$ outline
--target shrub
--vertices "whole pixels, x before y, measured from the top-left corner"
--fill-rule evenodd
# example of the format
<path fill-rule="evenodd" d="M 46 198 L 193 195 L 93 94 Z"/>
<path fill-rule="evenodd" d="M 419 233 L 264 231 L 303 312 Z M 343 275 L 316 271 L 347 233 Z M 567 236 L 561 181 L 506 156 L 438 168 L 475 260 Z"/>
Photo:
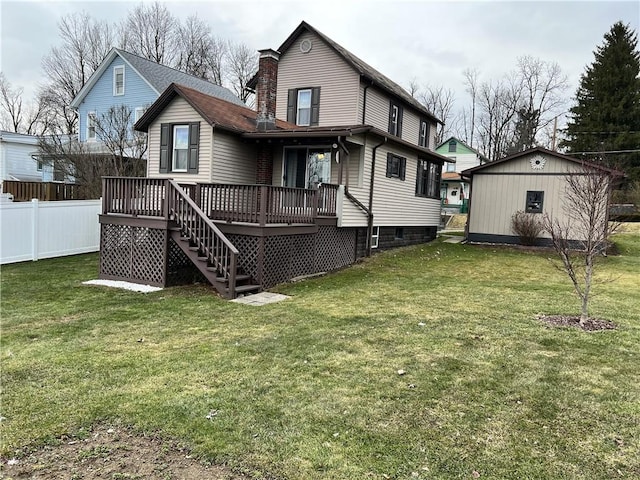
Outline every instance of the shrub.
<path fill-rule="evenodd" d="M 522 211 L 516 211 L 511 218 L 511 225 L 512 231 L 519 237 L 521 245 L 535 245 L 537 237 L 544 231 L 544 227 L 539 217 L 539 215 Z"/>

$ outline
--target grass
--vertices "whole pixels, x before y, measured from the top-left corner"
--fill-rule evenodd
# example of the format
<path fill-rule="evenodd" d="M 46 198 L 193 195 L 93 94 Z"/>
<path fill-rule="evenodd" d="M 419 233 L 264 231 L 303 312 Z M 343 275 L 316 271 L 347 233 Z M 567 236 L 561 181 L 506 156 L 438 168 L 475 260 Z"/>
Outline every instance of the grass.
<path fill-rule="evenodd" d="M 7 266 L 2 268 L 2 414 L 0 454 L 11 457 L 66 435 L 85 435 L 94 423 L 118 424 L 180 441 L 202 458 L 227 465 L 258 478 L 315 479 L 409 478 L 438 479 L 473 478 L 474 470 L 483 478 L 588 479 L 640 477 L 640 235 L 629 231 L 616 237 L 621 255 L 602 260 L 601 275 L 616 280 L 598 286 L 591 314 L 618 322 L 619 330 L 593 333 L 570 329 L 547 329 L 535 319 L 535 314 L 577 314 L 579 305 L 566 278 L 550 265 L 546 254 L 436 242 L 379 254 L 362 263 L 326 277 L 279 287 L 291 300 L 258 308 L 222 301 L 204 286 L 178 287 L 147 295 L 80 284 L 96 277 L 98 258 L 94 254 Z"/>

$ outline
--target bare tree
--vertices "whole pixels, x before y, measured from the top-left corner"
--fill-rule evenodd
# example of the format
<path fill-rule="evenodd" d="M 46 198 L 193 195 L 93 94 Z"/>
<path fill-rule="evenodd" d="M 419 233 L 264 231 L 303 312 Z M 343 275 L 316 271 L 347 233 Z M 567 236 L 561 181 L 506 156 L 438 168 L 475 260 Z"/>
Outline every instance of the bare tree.
<path fill-rule="evenodd" d="M 581 169 L 565 174 L 564 218 L 546 213 L 542 221 L 545 229 L 551 236 L 553 247 L 560 259 L 560 263 L 555 265 L 568 275 L 581 302 L 580 326 L 583 326 L 588 319 L 588 309 L 594 282 L 594 275 L 597 259 L 605 252 L 611 236 L 618 225 L 609 221 L 608 210 L 614 172 L 598 169 L 584 164 Z"/>
<path fill-rule="evenodd" d="M 140 3 L 127 17 L 121 26 L 122 36 L 121 43 L 123 48 L 135 54 L 161 64 L 168 65 L 174 64 L 176 54 L 178 50 L 177 46 L 178 40 L 178 22 L 165 5 L 156 1 L 152 4 Z"/>
<path fill-rule="evenodd" d="M 56 128 L 53 134 L 42 136 L 39 142 L 40 160 L 44 165 L 50 166 L 59 179 L 71 180 L 81 185 L 82 194 L 89 198 L 99 198 L 102 188 L 100 179 L 104 176 L 140 176 L 145 174 L 146 162 L 144 158 L 147 148 L 147 135 L 132 131 L 132 113 L 129 107 L 122 105 L 112 107 L 105 113 L 95 118 L 96 137 L 101 141 L 96 143 L 79 142 L 76 135 L 69 135 Z"/>
<path fill-rule="evenodd" d="M 113 37 L 111 28 L 106 24 L 93 19 L 87 12 L 71 14 L 62 18 L 58 26 L 62 45 L 52 48 L 49 54 L 41 62 L 47 82 L 40 95 L 43 102 L 48 106 L 48 110 L 56 117 L 48 123 L 54 123 L 66 133 L 74 133 L 77 128 L 77 113 L 68 107 L 77 94 L 102 61 L 111 47 Z"/>
<path fill-rule="evenodd" d="M 217 37 L 212 37 L 208 52 L 206 52 L 205 59 L 208 69 L 209 81 L 222 86 L 225 74 L 225 61 L 228 51 L 227 42 Z"/>
<path fill-rule="evenodd" d="M 210 27 L 199 18 L 194 15 L 187 18 L 183 24 L 178 24 L 177 31 L 177 40 L 178 52 L 176 62 L 176 68 L 186 73 L 208 80 L 210 79 L 208 56 L 209 52 L 213 47 L 213 40 Z"/>
<path fill-rule="evenodd" d="M 477 69 L 465 69 L 463 73 L 465 80 L 466 89 L 471 97 L 471 106 L 467 115 L 469 122 L 463 121 L 463 125 L 467 134 L 465 140 L 473 149 L 474 144 L 474 135 L 476 127 L 475 123 L 476 117 L 476 111 L 478 87 L 478 78 L 479 74 Z"/>
<path fill-rule="evenodd" d="M 22 88 L 14 89 L 3 73 L 0 72 L 0 100 L 3 113 L 3 123 L 2 128 L 13 132 L 19 133 L 22 122 L 22 118 L 23 114 L 22 109 L 22 96 L 23 90 Z"/>
<path fill-rule="evenodd" d="M 245 104 L 251 95 L 246 87 L 248 82 L 252 77 L 257 69 L 258 63 L 257 54 L 244 43 L 228 42 L 227 67 L 226 71 L 228 79 L 234 92 Z"/>
<path fill-rule="evenodd" d="M 437 126 L 435 145 L 440 145 L 452 130 L 449 124 L 451 120 L 453 106 L 455 102 L 454 92 L 450 89 L 446 89 L 442 86 L 438 87 L 427 86 L 418 95 L 418 99 L 426 108 L 444 123 Z"/>

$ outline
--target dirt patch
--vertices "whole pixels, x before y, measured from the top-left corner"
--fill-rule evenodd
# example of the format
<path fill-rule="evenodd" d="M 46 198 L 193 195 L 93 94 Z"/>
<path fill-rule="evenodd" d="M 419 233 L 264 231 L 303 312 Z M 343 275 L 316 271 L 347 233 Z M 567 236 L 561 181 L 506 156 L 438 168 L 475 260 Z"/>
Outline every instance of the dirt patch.
<path fill-rule="evenodd" d="M 613 322 L 605 319 L 589 318 L 582 326 L 580 323 L 580 316 L 548 315 L 538 315 L 537 319 L 543 322 L 548 326 L 553 328 L 564 327 L 571 327 L 580 328 L 586 331 L 590 331 L 613 330 L 617 329 L 617 325 Z"/>
<path fill-rule="evenodd" d="M 183 447 L 152 437 L 136 435 L 124 429 L 104 426 L 95 428 L 86 438 L 61 438 L 59 446 L 45 447 L 18 458 L 13 459 L 1 458 L 0 478 L 9 479 L 99 480 L 134 479 L 169 480 L 177 479 L 186 480 L 206 479 L 217 480 L 245 480 L 249 477 L 234 474 L 227 468 L 223 466 L 208 465 L 191 456 L 189 451 Z"/>

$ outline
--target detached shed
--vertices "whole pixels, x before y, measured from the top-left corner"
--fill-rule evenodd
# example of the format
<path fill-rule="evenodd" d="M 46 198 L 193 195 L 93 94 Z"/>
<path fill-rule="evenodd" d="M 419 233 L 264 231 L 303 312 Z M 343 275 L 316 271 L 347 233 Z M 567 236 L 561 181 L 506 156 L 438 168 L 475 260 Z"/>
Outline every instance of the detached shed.
<path fill-rule="evenodd" d="M 606 173 L 611 179 L 620 176 L 619 172 L 539 147 L 537 147 L 483 165 L 465 170 L 461 173 L 462 177 L 469 179 L 471 186 L 469 211 L 466 236 L 468 241 L 484 243 L 498 243 L 519 244 L 521 239 L 512 231 L 511 222 L 513 214 L 519 211 L 542 215 L 548 213 L 562 220 L 568 218 L 567 209 L 566 176 Z M 540 244 L 550 243 L 549 235 L 543 232 L 540 236 Z M 605 204 L 604 212 L 609 199 L 607 195 L 603 195 L 602 200 Z"/>

